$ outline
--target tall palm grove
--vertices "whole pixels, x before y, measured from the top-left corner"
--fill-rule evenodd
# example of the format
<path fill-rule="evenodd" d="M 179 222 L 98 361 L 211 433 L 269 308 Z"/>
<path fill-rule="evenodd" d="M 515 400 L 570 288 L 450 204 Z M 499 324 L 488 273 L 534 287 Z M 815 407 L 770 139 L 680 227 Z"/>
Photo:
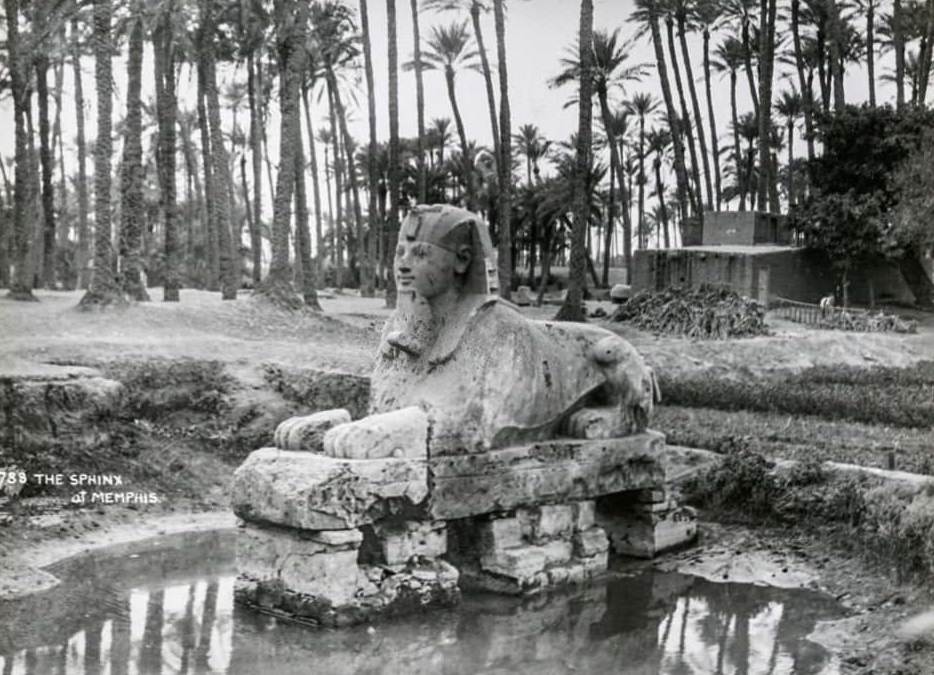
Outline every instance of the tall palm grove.
<path fill-rule="evenodd" d="M 549 100 L 577 111 L 577 127 L 551 138 L 509 87 L 517 79 L 510 40 L 536 29 L 514 17 L 530 0 L 386 0 L 378 6 L 363 0 L 3 0 L 5 36 L 0 67 L 0 109 L 9 143 L 0 150 L 0 284 L 16 300 L 36 300 L 35 289 L 83 289 L 81 308 L 157 300 L 178 302 L 185 288 L 208 289 L 233 301 L 244 289 L 285 307 L 319 309 L 318 288 L 348 288 L 395 303 L 391 266 L 400 221 L 415 203 L 451 202 L 485 215 L 497 247 L 501 295 L 529 285 L 541 301 L 552 276 L 567 267 L 569 291 L 559 317 L 577 321 L 586 288 L 626 279 L 635 250 L 679 246 L 687 226 L 702 223 L 705 212 L 723 210 L 793 211 L 815 191 L 810 168 L 825 152 L 821 127 L 848 108 L 925 109 L 934 45 L 934 0 L 633 0 L 617 25 L 595 25 L 593 0 L 580 0 L 564 44 L 539 48 L 542 86 L 553 90 Z M 417 102 L 416 135 L 399 136 L 402 98 Z M 486 128 L 473 128 L 463 112 L 466 100 L 482 98 Z"/>

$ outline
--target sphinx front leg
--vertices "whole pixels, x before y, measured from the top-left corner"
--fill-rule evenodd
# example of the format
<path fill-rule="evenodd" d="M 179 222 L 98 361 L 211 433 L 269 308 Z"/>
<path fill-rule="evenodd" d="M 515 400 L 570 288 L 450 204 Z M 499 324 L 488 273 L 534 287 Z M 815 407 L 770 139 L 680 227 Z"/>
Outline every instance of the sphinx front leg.
<path fill-rule="evenodd" d="M 419 407 L 409 407 L 384 413 L 371 415 L 356 421 L 338 425 L 326 432 L 323 439 L 323 450 L 328 456 L 351 459 L 372 459 L 394 457 L 427 458 L 428 429 L 429 423 L 427 414 Z"/>
<path fill-rule="evenodd" d="M 345 409 L 333 409 L 318 412 L 310 415 L 290 417 L 278 425 L 274 434 L 274 446 L 279 449 L 286 450 L 317 452 L 323 452 L 323 438 L 327 431 L 334 427 L 351 421 L 351 414 Z"/>

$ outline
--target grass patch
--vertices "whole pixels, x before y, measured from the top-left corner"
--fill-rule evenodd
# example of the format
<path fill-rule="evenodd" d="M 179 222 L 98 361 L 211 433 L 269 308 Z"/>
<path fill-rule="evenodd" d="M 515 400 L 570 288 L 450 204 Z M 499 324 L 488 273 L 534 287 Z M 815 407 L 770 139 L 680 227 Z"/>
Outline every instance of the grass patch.
<path fill-rule="evenodd" d="M 757 453 L 741 450 L 727 456 L 722 464 L 703 473 L 685 484 L 684 494 L 692 504 L 714 511 L 719 517 L 747 521 L 764 519 L 790 526 L 817 528 L 833 537 L 838 543 L 891 566 L 901 580 L 916 578 L 929 579 L 934 573 L 934 488 L 887 483 L 877 477 L 842 475 L 826 469 L 814 460 L 799 463 L 791 469 L 778 469 Z"/>
<path fill-rule="evenodd" d="M 700 448 L 726 453 L 734 449 L 746 449 L 768 457 L 801 460 L 811 459 L 850 463 L 889 469 L 889 459 L 892 454 L 896 469 L 934 475 L 934 434 L 928 429 L 881 426 L 841 420 L 827 420 L 811 415 L 793 415 L 782 413 L 719 410 L 710 408 L 694 408 L 664 405 L 656 408 L 651 426 L 665 433 L 669 444 Z"/>
<path fill-rule="evenodd" d="M 832 420 L 844 420 L 909 428 L 934 428 L 934 361 L 925 361 L 908 368 L 877 367 L 863 368 L 849 366 L 815 367 L 787 377 L 747 381 L 712 376 L 707 373 L 671 376 L 660 373 L 660 385 L 667 404 L 680 406 L 713 408 L 734 411 L 743 410 L 815 416 Z"/>

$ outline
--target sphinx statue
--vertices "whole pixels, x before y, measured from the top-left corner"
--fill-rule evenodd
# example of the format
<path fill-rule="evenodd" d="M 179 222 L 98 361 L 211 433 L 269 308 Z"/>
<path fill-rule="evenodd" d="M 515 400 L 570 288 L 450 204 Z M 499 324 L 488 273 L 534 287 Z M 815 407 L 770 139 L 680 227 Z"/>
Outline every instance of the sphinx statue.
<path fill-rule="evenodd" d="M 249 605 L 334 626 L 456 601 L 462 587 L 521 594 L 586 581 L 606 571 L 609 552 L 648 557 L 691 540 L 696 534 L 696 519 L 667 492 L 666 481 L 676 461 L 662 434 L 646 429 L 660 394 L 654 374 L 626 339 L 594 325 L 531 320 L 496 295 L 496 256 L 485 224 L 477 215 L 453 206 L 415 206 L 401 226 L 393 265 L 399 303 L 383 329 L 372 373 L 367 414 L 356 421 L 345 408 L 286 419 L 275 431 L 274 446 L 255 450 L 235 473 L 231 505 L 243 524 L 238 552 L 238 599 Z"/>
<path fill-rule="evenodd" d="M 514 305 L 491 294 L 495 276 L 495 253 L 485 224 L 475 214 L 449 205 L 415 206 L 401 225 L 394 263 L 399 305 L 384 327 L 372 376 L 369 413 L 395 429 L 403 426 L 415 406 L 426 413 L 430 430 L 430 456 L 480 453 L 512 445 L 561 437 L 596 438 L 618 437 L 645 430 L 660 392 L 654 374 L 627 340 L 607 330 L 592 325 L 529 320 Z M 350 458 L 375 458 L 399 448 L 367 443 L 372 434 L 365 419 L 328 432 L 324 438 L 325 453 Z M 298 449 L 306 436 L 304 427 L 317 425 L 321 416 L 288 420 L 277 436 L 284 449 Z"/>

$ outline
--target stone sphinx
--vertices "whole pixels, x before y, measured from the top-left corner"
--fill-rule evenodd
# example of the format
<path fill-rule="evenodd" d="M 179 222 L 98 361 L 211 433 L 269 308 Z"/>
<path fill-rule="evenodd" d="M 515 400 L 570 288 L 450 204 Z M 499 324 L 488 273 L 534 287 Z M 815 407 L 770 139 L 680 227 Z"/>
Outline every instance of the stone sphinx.
<path fill-rule="evenodd" d="M 424 417 L 410 414 L 412 406 L 425 411 L 430 431 L 430 454 L 435 456 L 483 452 L 512 445 L 564 436 L 583 438 L 611 438 L 645 430 L 659 394 L 654 373 L 627 341 L 607 330 L 591 325 L 528 320 L 516 307 L 490 294 L 490 268 L 495 270 L 494 255 L 486 227 L 474 214 L 451 206 L 422 206 L 414 208 L 401 226 L 394 266 L 398 292 L 398 308 L 384 328 L 371 383 L 370 414 L 381 414 L 379 422 L 406 434 L 406 419 L 421 425 Z M 351 458 L 374 458 L 401 448 L 385 443 L 373 444 L 369 421 L 364 420 L 339 427 L 324 436 L 324 450 L 330 455 Z M 307 430 L 319 428 L 320 416 L 290 420 L 277 435 L 282 448 L 299 450 L 306 442 Z"/>
<path fill-rule="evenodd" d="M 526 593 L 568 583 L 580 583 L 606 570 L 610 546 L 618 553 L 649 556 L 692 539 L 697 530 L 691 512 L 676 505 L 664 488 L 671 460 L 662 435 L 646 429 L 660 392 L 653 372 L 628 342 L 610 331 L 588 325 L 529 320 L 512 304 L 495 297 L 495 255 L 486 226 L 475 214 L 450 206 L 416 206 L 401 226 L 394 264 L 399 306 L 384 327 L 372 375 L 368 415 L 355 421 L 343 408 L 288 419 L 275 430 L 274 447 L 256 450 L 235 473 L 232 507 L 245 524 L 238 559 L 238 598 L 251 605 L 338 625 L 429 605 L 455 602 L 461 587 Z"/>

